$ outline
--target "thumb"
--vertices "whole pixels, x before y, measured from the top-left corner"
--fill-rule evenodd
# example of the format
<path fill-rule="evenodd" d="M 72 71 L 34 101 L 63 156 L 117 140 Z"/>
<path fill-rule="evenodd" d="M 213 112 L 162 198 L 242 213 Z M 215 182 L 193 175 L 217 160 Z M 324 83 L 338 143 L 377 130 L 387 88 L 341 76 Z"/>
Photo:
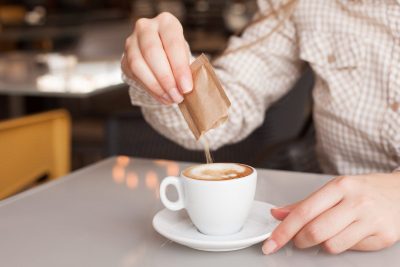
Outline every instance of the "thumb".
<path fill-rule="evenodd" d="M 280 207 L 271 208 L 271 214 L 275 219 L 283 221 L 281 220 L 283 220 L 287 217 L 294 208 L 300 204 L 300 202 L 299 202 Z"/>

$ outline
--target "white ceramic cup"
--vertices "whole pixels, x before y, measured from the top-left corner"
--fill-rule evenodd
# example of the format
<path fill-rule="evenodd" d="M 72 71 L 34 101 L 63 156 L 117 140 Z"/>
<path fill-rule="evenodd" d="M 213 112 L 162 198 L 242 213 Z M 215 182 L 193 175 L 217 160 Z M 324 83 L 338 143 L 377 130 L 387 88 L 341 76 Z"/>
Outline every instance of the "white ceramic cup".
<path fill-rule="evenodd" d="M 229 235 L 240 231 L 244 224 L 249 214 L 254 198 L 257 180 L 257 171 L 253 168 L 249 166 L 253 170 L 249 175 L 239 178 L 224 180 L 201 180 L 190 178 L 184 175 L 184 170 L 179 177 L 170 176 L 165 178 L 160 185 L 160 198 L 165 207 L 171 210 L 175 211 L 185 208 L 191 220 L 200 232 L 207 235 Z M 173 185 L 176 189 L 178 193 L 178 200 L 174 202 L 170 201 L 166 195 L 166 189 L 169 185 Z"/>

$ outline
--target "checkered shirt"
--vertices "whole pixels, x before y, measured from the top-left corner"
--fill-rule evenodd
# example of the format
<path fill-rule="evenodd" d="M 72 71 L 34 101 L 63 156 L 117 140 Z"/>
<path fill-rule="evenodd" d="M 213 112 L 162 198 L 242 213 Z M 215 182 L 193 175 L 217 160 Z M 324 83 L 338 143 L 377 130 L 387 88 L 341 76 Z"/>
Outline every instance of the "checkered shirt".
<path fill-rule="evenodd" d="M 275 28 L 282 16 L 270 17 L 249 27 L 239 36 L 231 37 L 227 50 L 231 51 L 248 44 L 253 45 L 232 53 L 228 53 L 216 59 L 213 64 L 232 104 L 227 122 L 218 128 L 209 131 L 206 135 L 213 149 L 242 140 L 263 122 L 266 109 L 288 92 L 294 83 L 299 77 L 307 61 L 315 73 L 316 81 L 313 93 L 314 106 L 313 113 L 317 136 L 317 144 L 316 149 L 321 167 L 325 172 L 335 174 L 357 174 L 375 172 L 389 172 L 397 169 L 400 165 L 400 0 L 299 0 L 291 16 L 273 33 L 268 38 L 264 37 Z M 133 104 L 141 106 L 145 119 L 161 134 L 189 149 L 202 149 L 202 145 L 196 142 L 176 105 L 164 106 L 153 100 L 139 84 L 123 75 L 124 80 L 130 85 L 130 95 Z M 260 0 L 258 17 L 280 7 L 284 1 L 274 0 Z"/>

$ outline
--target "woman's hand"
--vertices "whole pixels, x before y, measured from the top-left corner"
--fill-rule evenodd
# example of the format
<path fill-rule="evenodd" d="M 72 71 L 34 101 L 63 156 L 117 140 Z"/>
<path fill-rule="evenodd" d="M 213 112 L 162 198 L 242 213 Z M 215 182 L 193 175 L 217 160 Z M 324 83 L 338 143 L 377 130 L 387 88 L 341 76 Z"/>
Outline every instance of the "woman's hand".
<path fill-rule="evenodd" d="M 165 12 L 152 19 L 141 18 L 136 22 L 133 33 L 127 39 L 125 45 L 125 50 L 121 65 L 124 72 L 128 77 L 137 81 L 144 85 L 147 90 L 155 99 L 164 104 L 179 103 L 183 100 L 182 94 L 192 91 L 192 78 L 189 66 L 189 48 L 185 40 L 182 27 L 178 19 L 169 13 Z"/>
<path fill-rule="evenodd" d="M 274 230 L 269 239 L 263 243 L 263 253 L 268 254 L 276 251 L 286 244 L 289 240 L 293 239 L 295 246 L 299 248 L 307 248 L 320 244 L 329 253 L 337 254 L 349 249 L 366 251 L 379 250 L 391 246 L 400 239 L 400 172 L 388 174 L 376 174 L 338 177 L 329 182 L 307 198 L 297 203 L 284 207 L 270 210 L 273 216 L 283 222 Z"/>

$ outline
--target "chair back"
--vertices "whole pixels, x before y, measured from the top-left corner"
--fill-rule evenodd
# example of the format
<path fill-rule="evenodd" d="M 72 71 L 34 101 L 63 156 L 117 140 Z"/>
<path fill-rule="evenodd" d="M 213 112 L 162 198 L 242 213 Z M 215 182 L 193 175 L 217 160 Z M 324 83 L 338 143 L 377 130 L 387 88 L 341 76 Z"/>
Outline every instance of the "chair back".
<path fill-rule="evenodd" d="M 20 191 L 34 183 L 40 178 L 45 176 L 49 179 L 54 179 L 68 173 L 70 169 L 70 117 L 67 111 L 63 110 L 57 110 L 34 115 L 32 115 L 0 122 L 0 199 L 7 197 Z"/>

